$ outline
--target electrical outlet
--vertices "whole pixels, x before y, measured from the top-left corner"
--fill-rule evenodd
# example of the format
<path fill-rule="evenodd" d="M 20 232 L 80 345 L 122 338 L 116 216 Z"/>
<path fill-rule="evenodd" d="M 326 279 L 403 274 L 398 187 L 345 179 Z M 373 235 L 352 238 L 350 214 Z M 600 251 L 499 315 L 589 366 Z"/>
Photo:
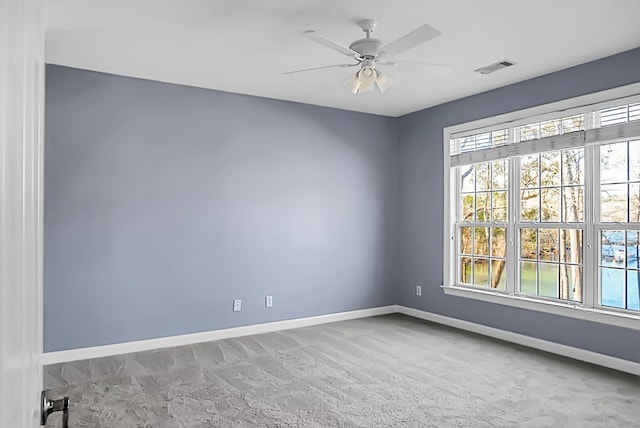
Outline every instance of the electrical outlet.
<path fill-rule="evenodd" d="M 271 296 L 266 296 L 265 301 L 265 306 L 268 307 L 272 307 L 273 305 L 273 297 Z"/>
<path fill-rule="evenodd" d="M 233 302 L 233 310 L 234 312 L 238 312 L 241 311 L 241 300 L 239 299 L 235 299 Z"/>
<path fill-rule="evenodd" d="M 421 296 L 422 292 L 422 288 L 419 284 L 417 287 L 416 285 L 416 294 L 417 296 Z"/>

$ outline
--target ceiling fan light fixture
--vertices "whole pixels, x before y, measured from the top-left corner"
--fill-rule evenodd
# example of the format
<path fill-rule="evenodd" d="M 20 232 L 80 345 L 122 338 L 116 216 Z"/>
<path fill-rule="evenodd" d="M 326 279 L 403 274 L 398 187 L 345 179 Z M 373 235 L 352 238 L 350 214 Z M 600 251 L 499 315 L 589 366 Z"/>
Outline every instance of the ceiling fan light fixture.
<path fill-rule="evenodd" d="M 377 70 L 374 65 L 366 65 L 360 69 L 357 73 L 351 75 L 345 80 L 344 85 L 351 93 L 356 94 L 373 91 L 376 87 L 383 93 L 389 89 L 393 85 L 393 80 L 388 75 Z"/>
<path fill-rule="evenodd" d="M 374 67 L 370 66 L 364 66 L 358 73 L 358 78 L 361 84 L 357 92 L 358 93 L 368 92 L 373 90 L 377 77 L 377 73 Z"/>
<path fill-rule="evenodd" d="M 376 84 L 379 90 L 383 93 L 389 89 L 392 85 L 393 84 L 393 80 L 386 74 L 381 72 L 377 72 Z"/>
<path fill-rule="evenodd" d="M 357 94 L 361 84 L 358 74 L 359 73 L 353 73 L 345 80 L 344 84 L 347 89 L 353 94 Z"/>
<path fill-rule="evenodd" d="M 375 70 L 371 67 L 364 67 L 360 72 L 361 79 L 362 78 L 371 78 L 375 72 Z"/>

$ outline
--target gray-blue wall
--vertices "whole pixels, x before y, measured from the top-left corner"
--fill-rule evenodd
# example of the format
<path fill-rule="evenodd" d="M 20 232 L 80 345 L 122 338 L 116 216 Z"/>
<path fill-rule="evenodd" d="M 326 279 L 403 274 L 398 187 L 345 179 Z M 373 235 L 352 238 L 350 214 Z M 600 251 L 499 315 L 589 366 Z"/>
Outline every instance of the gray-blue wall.
<path fill-rule="evenodd" d="M 51 65 L 47 66 L 46 119 L 44 299 L 44 351 L 52 351 L 188 333 L 393 304 L 397 302 L 396 283 L 398 170 L 397 131 L 395 119 L 128 78 Z M 232 299 L 242 298 L 242 312 L 232 313 Z M 274 307 L 265 309 L 264 295 L 273 295 Z"/>
<path fill-rule="evenodd" d="M 403 305 L 640 362 L 640 344 L 636 331 L 444 295 L 442 291 L 442 131 L 443 127 L 640 81 L 640 49 L 635 50 L 394 119 L 108 75 L 56 66 L 47 66 L 45 201 L 45 351 L 50 351 L 122 342 L 399 303 Z M 232 299 L 243 298 L 243 312 L 231 312 Z M 274 295 L 274 308 L 264 309 L 264 295 Z M 423 296 L 413 295 L 417 284 L 423 285 Z"/>
<path fill-rule="evenodd" d="M 637 331 L 456 297 L 444 295 L 440 288 L 443 276 L 443 128 L 449 126 L 616 87 L 640 81 L 640 48 L 627 52 L 533 79 L 448 103 L 399 118 L 400 165 L 401 176 L 400 233 L 401 250 L 399 271 L 401 276 L 399 303 L 410 307 L 527 335 L 634 361 L 640 361 L 640 339 Z M 422 297 L 415 296 L 415 285 L 423 284 Z"/>

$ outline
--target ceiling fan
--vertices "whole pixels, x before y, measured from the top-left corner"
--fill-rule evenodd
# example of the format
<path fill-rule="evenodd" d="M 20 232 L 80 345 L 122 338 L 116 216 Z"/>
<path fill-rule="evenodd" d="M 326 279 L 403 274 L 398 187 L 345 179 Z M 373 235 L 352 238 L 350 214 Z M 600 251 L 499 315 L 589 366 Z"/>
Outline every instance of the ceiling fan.
<path fill-rule="evenodd" d="M 329 68 L 342 68 L 360 66 L 359 72 L 350 75 L 344 83 L 347 88 L 354 94 L 372 91 L 376 86 L 382 93 L 390 88 L 393 82 L 389 76 L 376 68 L 377 65 L 395 66 L 401 62 L 425 65 L 432 73 L 442 75 L 450 72 L 451 66 L 433 64 L 429 64 L 411 61 L 393 60 L 394 57 L 418 45 L 426 42 L 440 35 L 439 31 L 428 25 L 423 25 L 402 37 L 388 44 L 384 44 L 381 40 L 370 37 L 377 25 L 377 21 L 373 19 L 358 20 L 358 24 L 365 33 L 365 38 L 354 41 L 347 47 L 332 40 L 313 30 L 304 31 L 301 35 L 309 39 L 354 59 L 356 63 L 346 64 L 339 64 L 305 69 L 287 72 L 283 74 L 290 74 Z"/>

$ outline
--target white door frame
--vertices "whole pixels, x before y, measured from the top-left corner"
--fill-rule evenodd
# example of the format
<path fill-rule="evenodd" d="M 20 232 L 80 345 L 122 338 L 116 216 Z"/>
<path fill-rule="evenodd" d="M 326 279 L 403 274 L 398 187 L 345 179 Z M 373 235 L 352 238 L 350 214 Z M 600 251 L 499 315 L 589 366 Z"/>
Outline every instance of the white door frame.
<path fill-rule="evenodd" d="M 44 79 L 44 33 L 43 20 L 44 2 L 40 0 L 3 0 L 0 6 L 0 404 L 0 427 L 24 428 L 40 426 L 40 394 L 42 387 L 42 343 L 43 319 L 42 315 L 43 295 L 42 291 L 43 167 Z"/>

